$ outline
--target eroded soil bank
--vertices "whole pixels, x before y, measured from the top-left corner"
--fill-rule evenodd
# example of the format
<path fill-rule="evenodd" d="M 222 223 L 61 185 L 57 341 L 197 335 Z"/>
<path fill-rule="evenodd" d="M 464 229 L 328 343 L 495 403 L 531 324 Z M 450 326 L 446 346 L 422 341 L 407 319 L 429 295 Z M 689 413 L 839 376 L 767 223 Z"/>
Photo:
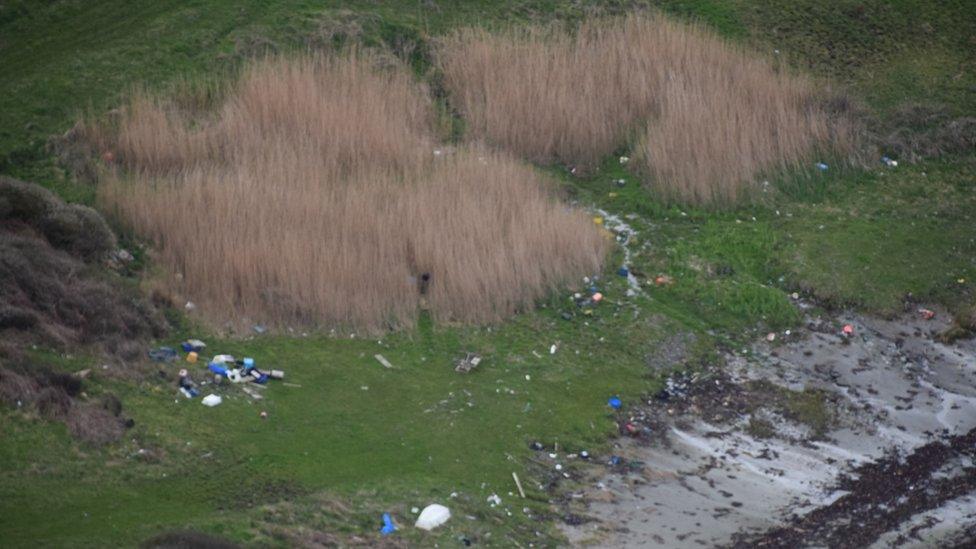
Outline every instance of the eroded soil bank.
<path fill-rule="evenodd" d="M 893 321 L 850 315 L 827 319 L 811 317 L 804 328 L 760 342 L 729 357 L 727 367 L 674 379 L 667 390 L 651 398 L 635 412 L 653 434 L 642 441 L 623 440 L 620 464 L 601 473 L 583 495 L 587 514 L 597 520 L 562 527 L 573 543 L 620 547 L 644 547 L 657 544 L 669 547 L 757 546 L 764 547 L 925 547 L 962 545 L 976 538 L 976 341 L 967 340 L 946 346 L 934 337 L 947 328 L 945 313 L 928 320 L 913 312 Z M 840 327 L 850 323 L 854 334 L 846 337 Z"/>

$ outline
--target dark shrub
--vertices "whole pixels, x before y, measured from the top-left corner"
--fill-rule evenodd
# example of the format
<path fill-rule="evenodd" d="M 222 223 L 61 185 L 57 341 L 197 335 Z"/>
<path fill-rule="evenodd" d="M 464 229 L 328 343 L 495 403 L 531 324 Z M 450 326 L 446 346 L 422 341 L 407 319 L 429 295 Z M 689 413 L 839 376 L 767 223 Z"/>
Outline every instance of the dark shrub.
<path fill-rule="evenodd" d="M 118 441 L 125 432 L 125 422 L 97 404 L 86 403 L 77 405 L 65 419 L 68 428 L 73 437 L 84 442 L 95 445 L 103 445 Z"/>
<path fill-rule="evenodd" d="M 38 410 L 44 417 L 51 419 L 62 419 L 68 417 L 72 404 L 71 397 L 60 387 L 49 386 L 42 389 L 38 394 L 35 402 Z"/>
<path fill-rule="evenodd" d="M 116 417 L 120 416 L 122 412 L 122 402 L 114 393 L 107 393 L 101 396 L 100 401 L 102 408 Z"/>
<path fill-rule="evenodd" d="M 94 210 L 86 206 L 75 204 L 70 204 L 50 211 L 39 220 L 37 227 L 52 246 L 66 251 L 87 261 L 100 259 L 116 247 L 116 239 L 104 219 Z"/>
<path fill-rule="evenodd" d="M 5 368 L 0 368 L 0 401 L 4 402 L 12 406 L 24 405 L 33 401 L 37 395 L 40 388 L 37 383 L 33 378 Z"/>
<path fill-rule="evenodd" d="M 932 158 L 947 154 L 964 154 L 976 150 L 976 118 L 972 117 L 953 118 L 944 106 L 913 102 L 904 104 L 895 109 L 886 122 L 888 129 L 880 136 L 878 143 L 883 153 L 912 162 L 924 158 Z"/>
<path fill-rule="evenodd" d="M 23 182 L 4 176 L 0 176 L 0 219 L 5 218 L 17 219 L 32 224 L 49 212 L 60 206 L 61 202 L 54 194 L 40 186 Z"/>
<path fill-rule="evenodd" d="M 100 343 L 111 339 L 124 340 L 138 340 L 162 336 L 166 330 L 165 319 L 133 290 L 124 286 L 110 275 L 103 274 L 65 253 L 52 249 L 47 242 L 33 236 L 7 234 L 0 231 L 0 312 L 14 309 L 35 315 L 36 321 L 32 336 L 49 342 L 56 335 L 56 343 Z M 22 326 L 27 321 L 25 313 L 10 316 L 8 323 L 15 322 Z M 128 344 L 128 354 L 132 355 L 132 344 Z"/>
<path fill-rule="evenodd" d="M 81 379 L 71 374 L 60 372 L 48 371 L 43 376 L 43 384 L 62 389 L 68 396 L 75 397 L 81 393 L 83 384 Z"/>
<path fill-rule="evenodd" d="M 31 311 L 12 306 L 0 307 L 0 330 L 10 328 L 20 330 L 27 330 L 32 328 L 37 325 L 38 321 L 37 315 Z"/>

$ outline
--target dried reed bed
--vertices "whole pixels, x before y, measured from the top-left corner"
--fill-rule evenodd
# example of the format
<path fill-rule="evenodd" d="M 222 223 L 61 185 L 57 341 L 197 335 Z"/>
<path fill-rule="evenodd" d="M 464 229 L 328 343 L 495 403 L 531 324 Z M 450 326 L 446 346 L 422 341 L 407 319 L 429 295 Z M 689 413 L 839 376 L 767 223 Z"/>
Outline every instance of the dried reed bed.
<path fill-rule="evenodd" d="M 697 203 L 718 204 L 731 202 L 752 189 L 759 178 L 771 172 L 808 163 L 817 154 L 850 156 L 855 147 L 856 130 L 848 120 L 827 115 L 818 88 L 805 79 L 776 70 L 768 61 L 758 58 L 696 26 L 677 23 L 654 15 L 634 15 L 623 18 L 585 22 L 571 32 L 561 27 L 530 27 L 493 34 L 479 29 L 462 29 L 441 41 L 436 53 L 450 99 L 468 121 L 469 138 L 482 140 L 536 162 L 592 168 L 608 156 L 632 143 L 635 161 L 631 166 L 645 177 L 648 185 L 669 197 Z"/>
<path fill-rule="evenodd" d="M 375 59 L 358 53 L 339 57 L 266 60 L 250 68 L 211 116 L 192 120 L 160 100 L 137 96 L 117 127 L 116 154 L 123 168 L 99 188 L 103 204 L 138 231 L 154 240 L 164 263 L 173 271 L 172 290 L 195 301 L 211 322 L 260 323 L 375 330 L 414 324 L 421 301 L 417 280 L 424 272 L 432 275 L 426 298 L 434 318 L 443 322 L 491 322 L 532 306 L 534 301 L 554 288 L 599 269 L 608 244 L 583 215 L 560 204 L 534 169 L 497 153 L 468 148 L 436 155 L 435 121 L 427 92 L 403 68 L 377 68 Z"/>

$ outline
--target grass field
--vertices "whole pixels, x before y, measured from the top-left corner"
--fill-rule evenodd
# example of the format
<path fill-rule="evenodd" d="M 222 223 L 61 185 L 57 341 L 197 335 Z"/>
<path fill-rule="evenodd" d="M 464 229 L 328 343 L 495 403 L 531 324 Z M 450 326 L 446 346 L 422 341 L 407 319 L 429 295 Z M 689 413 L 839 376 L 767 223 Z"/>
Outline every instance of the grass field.
<path fill-rule="evenodd" d="M 587 317 L 569 300 L 573 287 L 538 302 L 538 310 L 487 328 L 438 327 L 423 317 L 416 328 L 377 339 L 288 334 L 221 341 L 186 317 L 167 343 L 200 336 L 216 351 L 243 354 L 287 371 L 289 385 L 271 384 L 259 404 L 235 390 L 215 409 L 177 397 L 171 365 L 165 379 L 119 382 L 97 370 L 106 361 L 83 350 L 35 350 L 34 360 L 72 371 L 95 367 L 87 393 L 116 392 L 136 424 L 123 441 L 103 449 L 72 442 L 64 427 L 8 407 L 0 411 L 0 534 L 4 546 L 131 546 L 166 529 L 195 528 L 239 541 L 286 545 L 317 530 L 376 541 L 382 512 L 390 511 L 401 524 L 412 524 L 411 507 L 441 501 L 456 513 L 446 528 L 427 535 L 408 527 L 395 534 L 417 544 L 457 545 L 459 536 L 498 546 L 557 543 L 548 493 L 537 488 L 548 473 L 530 459 L 533 440 L 605 458 L 616 427 L 605 400 L 613 394 L 629 401 L 656 389 L 659 371 L 715 360 L 717 349 L 800 322 L 789 293 L 815 296 L 825 304 L 887 314 L 902 310 L 905 296 L 942 302 L 957 311 L 975 302 L 976 244 L 972 230 L 976 208 L 976 157 L 971 150 L 913 164 L 793 174 L 771 181 L 768 197 L 725 213 L 665 205 L 652 200 L 615 156 L 584 179 L 547 167 L 573 201 L 623 217 L 638 233 L 627 243 L 632 271 L 673 277 L 671 286 L 645 285 L 635 298 L 615 271 L 624 261 L 624 247 L 616 249 L 598 286 L 607 298 Z M 83 109 L 109 109 L 137 82 L 161 91 L 181 78 L 221 73 L 255 52 L 355 40 L 397 48 L 408 56 L 419 76 L 437 82 L 427 56 L 428 38 L 456 27 L 579 18 L 593 6 L 619 12 L 635 2 L 516 2 L 383 2 L 7 2 L 0 10 L 0 172 L 39 182 L 72 201 L 93 202 L 94 187 L 75 182 L 44 147 L 48 136 L 69 129 Z M 783 59 L 801 70 L 850 89 L 865 105 L 877 133 L 907 125 L 896 115 L 905 104 L 934 104 L 955 118 L 976 111 L 973 37 L 976 25 L 964 2 L 755 2 L 657 1 L 665 13 L 701 20 L 723 35 Z M 694 334 L 695 341 L 679 360 L 655 359 L 675 334 Z M 467 351 L 480 352 L 486 359 L 471 375 L 456 374 L 451 362 Z M 529 499 L 513 497 L 512 471 L 522 477 Z M 387 371 L 372 357 L 381 352 L 396 368 Z M 485 502 L 494 492 L 503 498 L 499 508 Z"/>

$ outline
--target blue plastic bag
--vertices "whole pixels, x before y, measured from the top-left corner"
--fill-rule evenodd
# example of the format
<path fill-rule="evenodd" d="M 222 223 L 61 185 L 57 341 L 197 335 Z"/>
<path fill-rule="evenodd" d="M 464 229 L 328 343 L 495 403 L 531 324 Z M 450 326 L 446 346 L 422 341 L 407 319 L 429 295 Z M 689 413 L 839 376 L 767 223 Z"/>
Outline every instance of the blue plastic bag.
<path fill-rule="evenodd" d="M 385 536 L 391 534 L 397 530 L 396 526 L 393 524 L 392 519 L 388 512 L 382 515 L 383 525 L 380 530 L 381 534 Z"/>

